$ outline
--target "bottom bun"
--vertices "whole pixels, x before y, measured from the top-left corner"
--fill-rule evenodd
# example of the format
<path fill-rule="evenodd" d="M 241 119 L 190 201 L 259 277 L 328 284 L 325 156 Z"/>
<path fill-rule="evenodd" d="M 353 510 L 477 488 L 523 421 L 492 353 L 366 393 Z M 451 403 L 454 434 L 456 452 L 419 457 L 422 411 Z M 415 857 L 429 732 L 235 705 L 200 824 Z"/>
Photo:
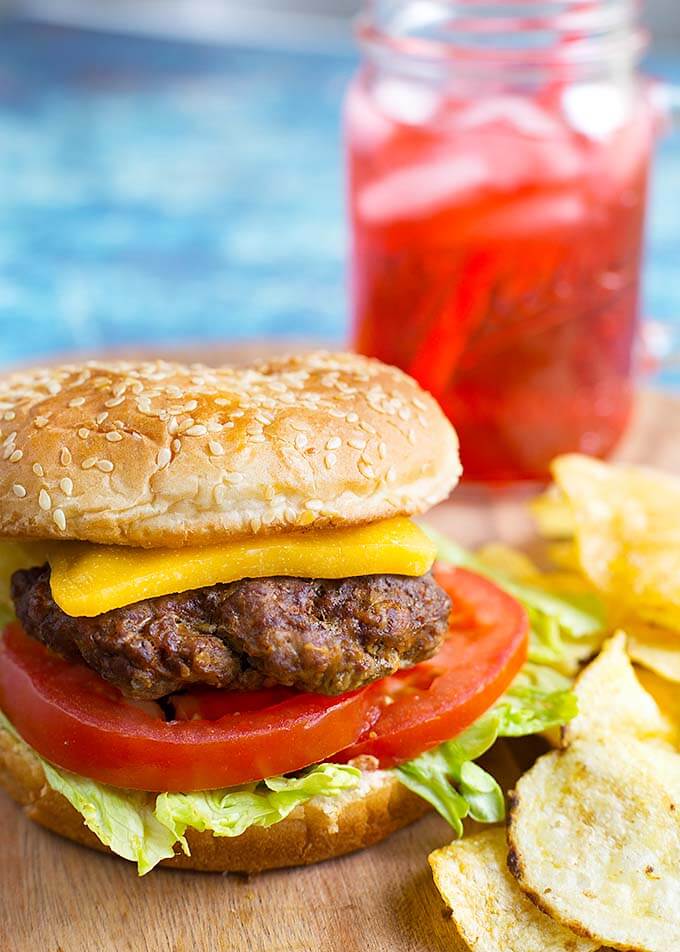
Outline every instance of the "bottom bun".
<path fill-rule="evenodd" d="M 430 808 L 426 802 L 403 786 L 392 771 L 362 769 L 359 787 L 332 797 L 316 797 L 294 810 L 286 819 L 268 828 L 252 827 L 237 837 L 215 837 L 209 832 L 186 831 L 192 855 L 179 854 L 161 864 L 172 868 L 211 871 L 253 873 L 276 868 L 310 864 L 346 854 L 374 844 L 425 814 Z M 22 807 L 27 817 L 46 828 L 83 845 L 105 852 L 111 852 L 84 824 L 81 816 L 62 795 L 48 787 L 40 761 L 7 731 L 0 727 L 0 784 Z"/>

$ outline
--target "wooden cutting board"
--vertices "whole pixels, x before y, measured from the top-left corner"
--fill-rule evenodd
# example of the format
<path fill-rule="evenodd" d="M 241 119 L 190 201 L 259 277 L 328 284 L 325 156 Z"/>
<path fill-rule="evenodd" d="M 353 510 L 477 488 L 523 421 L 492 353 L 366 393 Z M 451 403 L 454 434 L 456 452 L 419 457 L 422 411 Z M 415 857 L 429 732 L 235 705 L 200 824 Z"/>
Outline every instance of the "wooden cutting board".
<path fill-rule="evenodd" d="M 370 850 L 305 869 L 271 872 L 252 878 L 158 870 L 140 880 L 131 864 L 81 848 L 44 831 L 25 820 L 10 800 L 0 793 L 0 830 L 2 834 L 2 858 L 0 862 L 0 952 L 281 952 L 407 952 L 457 950 L 454 934 L 432 881 L 427 863 L 427 853 L 451 840 L 449 827 L 436 815 L 430 815 Z M 532 490 L 474 490 L 464 487 L 430 514 L 432 523 L 467 545 L 499 538 L 516 544 L 530 540 L 531 528 L 523 507 Z M 680 472 L 680 398 L 645 392 L 640 398 L 634 423 L 619 456 Z M 212 355 L 212 361 L 243 356 L 243 352 Z"/>

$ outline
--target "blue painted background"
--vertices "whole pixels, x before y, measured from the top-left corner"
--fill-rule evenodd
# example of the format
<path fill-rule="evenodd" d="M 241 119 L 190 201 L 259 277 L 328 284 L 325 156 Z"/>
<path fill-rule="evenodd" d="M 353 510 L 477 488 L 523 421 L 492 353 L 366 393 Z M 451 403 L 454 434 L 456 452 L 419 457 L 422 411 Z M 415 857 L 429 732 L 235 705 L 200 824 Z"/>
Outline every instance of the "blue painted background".
<path fill-rule="evenodd" d="M 258 52 L 107 35 L 5 21 L 0 32 L 0 364 L 81 348 L 91 350 L 102 346 L 265 335 L 311 335 L 342 340 L 347 330 L 343 265 L 345 242 L 338 107 L 354 64 L 351 56 Z M 661 145 L 654 183 L 644 311 L 659 319 L 680 321 L 680 137 L 676 134 Z M 654 70 L 680 78 L 680 64 L 654 62 Z M 680 384 L 680 376 L 667 375 L 663 382 Z"/>

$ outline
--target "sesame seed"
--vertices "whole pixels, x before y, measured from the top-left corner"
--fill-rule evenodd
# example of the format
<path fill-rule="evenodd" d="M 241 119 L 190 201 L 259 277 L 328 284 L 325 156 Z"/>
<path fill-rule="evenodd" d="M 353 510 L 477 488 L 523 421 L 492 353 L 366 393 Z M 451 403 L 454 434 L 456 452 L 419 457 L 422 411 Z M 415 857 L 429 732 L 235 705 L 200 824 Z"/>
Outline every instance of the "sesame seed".
<path fill-rule="evenodd" d="M 32 465 L 32 470 L 35 475 L 41 478 L 45 476 L 44 470 L 41 464 L 36 463 Z"/>
<path fill-rule="evenodd" d="M 347 441 L 349 446 L 356 449 L 361 450 L 366 449 L 367 441 L 363 439 L 353 438 Z"/>
<path fill-rule="evenodd" d="M 178 433 L 183 434 L 189 430 L 190 428 L 194 426 L 194 420 L 192 417 L 188 417 L 178 425 L 177 430 Z"/>
<path fill-rule="evenodd" d="M 378 446 L 378 454 L 380 459 L 383 460 L 386 458 L 387 452 L 387 448 L 386 443 L 381 441 Z"/>
<path fill-rule="evenodd" d="M 226 407 L 230 405 L 230 401 L 228 399 L 222 398 L 215 398 L 214 402 L 217 406 Z"/>
<path fill-rule="evenodd" d="M 411 410 L 407 407 L 401 407 L 398 412 L 398 417 L 403 421 L 408 421 L 411 417 Z"/>
<path fill-rule="evenodd" d="M 105 434 L 105 439 L 110 442 L 118 442 L 122 440 L 124 436 L 120 432 L 116 431 L 110 431 Z"/>
<path fill-rule="evenodd" d="M 45 511 L 49 511 L 52 505 L 52 501 L 50 496 L 45 489 L 41 489 L 39 494 L 38 501 L 40 508 Z"/>
<path fill-rule="evenodd" d="M 6 460 L 12 455 L 15 450 L 15 446 L 13 443 L 6 446 L 3 451 L 3 459 Z"/>
<path fill-rule="evenodd" d="M 5 439 L 2 445 L 6 447 L 15 442 L 17 434 L 17 431 L 12 431 Z"/>
<path fill-rule="evenodd" d="M 53 513 L 53 520 L 57 526 L 60 531 L 65 531 L 66 527 L 66 520 L 65 515 L 62 509 L 56 508 Z"/>
<path fill-rule="evenodd" d="M 102 411 L 95 417 L 95 421 L 98 426 L 101 426 L 103 422 L 107 419 L 109 415 L 107 411 Z"/>
<path fill-rule="evenodd" d="M 181 448 L 181 441 L 178 439 L 174 439 L 171 445 L 172 451 L 176 454 L 180 452 Z"/>
<path fill-rule="evenodd" d="M 307 436 L 303 433 L 298 433 L 294 440 L 294 445 L 297 450 L 301 451 L 305 449 L 308 445 L 308 441 Z"/>
<path fill-rule="evenodd" d="M 408 442 L 412 445 L 415 445 L 417 440 L 416 434 L 414 429 L 410 428 L 407 435 Z"/>
<path fill-rule="evenodd" d="M 201 424 L 196 424 L 191 426 L 184 431 L 187 436 L 203 436 L 207 434 L 207 429 L 205 425 Z"/>
<path fill-rule="evenodd" d="M 114 470 L 114 466 L 113 462 L 107 459 L 100 459 L 96 464 L 96 466 L 101 472 L 108 473 L 112 472 Z"/>
<path fill-rule="evenodd" d="M 69 401 L 68 406 L 70 408 L 76 408 L 82 406 L 85 402 L 85 397 L 81 396 L 73 399 Z"/>
<path fill-rule="evenodd" d="M 108 408 L 113 408 L 123 403 L 125 398 L 122 394 L 118 396 L 110 399 L 104 402 L 104 406 Z"/>
<path fill-rule="evenodd" d="M 224 449 L 220 443 L 214 440 L 210 440 L 208 445 L 211 454 L 215 456 L 220 456 L 224 455 Z"/>
<path fill-rule="evenodd" d="M 249 434 L 248 442 L 253 443 L 262 443 L 266 442 L 266 438 L 264 434 L 260 432 L 250 435 Z"/>
<path fill-rule="evenodd" d="M 365 421 L 361 421 L 359 424 L 359 428 L 370 435 L 375 435 L 376 431 L 375 427 Z"/>
<path fill-rule="evenodd" d="M 21 460 L 23 456 L 23 451 L 17 449 L 11 454 L 9 458 L 9 462 L 13 463 L 17 462 Z"/>
<path fill-rule="evenodd" d="M 59 485 L 63 493 L 68 496 L 72 495 L 73 488 L 73 484 L 72 480 L 68 477 L 63 477 L 60 481 Z"/>
<path fill-rule="evenodd" d="M 158 466 L 162 468 L 166 466 L 170 463 L 172 456 L 171 451 L 168 447 L 163 447 L 158 452 L 156 461 Z"/>
<path fill-rule="evenodd" d="M 23 498 L 28 494 L 24 486 L 20 484 L 15 483 L 12 488 L 15 495 L 20 498 Z"/>
<path fill-rule="evenodd" d="M 78 434 L 79 438 L 84 439 L 84 440 L 88 438 L 90 434 L 90 430 L 85 427 L 82 427 L 78 429 Z"/>
<path fill-rule="evenodd" d="M 222 424 L 216 421 L 210 421 L 206 424 L 208 433 L 216 433 L 221 432 L 223 428 Z"/>
<path fill-rule="evenodd" d="M 81 465 L 82 469 L 86 470 L 91 468 L 95 466 L 97 462 L 97 457 L 88 457 L 82 461 Z"/>
<path fill-rule="evenodd" d="M 365 478 L 370 479 L 375 479 L 375 472 L 372 466 L 361 459 L 357 464 L 359 471 Z"/>
<path fill-rule="evenodd" d="M 167 430 L 170 435 L 175 435 L 178 430 L 178 422 L 176 417 L 171 417 L 168 422 L 167 426 Z"/>
<path fill-rule="evenodd" d="M 184 412 L 192 412 L 198 408 L 198 401 L 194 400 L 190 400 L 184 407 Z"/>
<path fill-rule="evenodd" d="M 331 437 L 326 443 L 326 449 L 331 450 L 338 449 L 341 445 L 342 440 L 338 437 Z"/>
<path fill-rule="evenodd" d="M 351 424 L 356 424 L 359 420 L 358 414 L 355 412 L 350 412 L 345 417 L 346 421 Z"/>
<path fill-rule="evenodd" d="M 67 447 L 62 447 L 60 454 L 60 461 L 63 466 L 67 466 L 71 464 L 72 460 L 72 455 L 70 451 Z"/>
<path fill-rule="evenodd" d="M 337 460 L 337 455 L 333 452 L 329 452 L 325 454 L 324 461 L 326 468 L 330 469 L 336 464 Z"/>
<path fill-rule="evenodd" d="M 46 384 L 46 388 L 51 395 L 56 395 L 61 392 L 61 385 L 57 381 L 53 380 L 49 380 Z"/>
<path fill-rule="evenodd" d="M 16 415 L 14 411 L 13 410 L 9 410 L 4 413 L 4 418 L 6 421 L 10 421 L 14 420 Z"/>
<path fill-rule="evenodd" d="M 228 483 L 234 484 L 242 482 L 244 478 L 242 474 L 237 472 L 224 473 L 224 478 Z"/>
<path fill-rule="evenodd" d="M 259 531 L 261 527 L 262 521 L 260 517 L 256 515 L 250 517 L 249 522 L 249 526 L 254 535 Z"/>
<path fill-rule="evenodd" d="M 49 421 L 47 417 L 41 416 L 37 416 L 34 420 L 34 426 L 39 429 L 45 427 Z"/>
<path fill-rule="evenodd" d="M 418 397 L 413 397 L 412 400 L 413 405 L 418 409 L 422 411 L 426 411 L 427 407 L 426 403 Z"/>
<path fill-rule="evenodd" d="M 386 478 L 388 482 L 394 482 L 396 479 L 396 469 L 394 466 L 390 466 L 386 474 Z"/>
<path fill-rule="evenodd" d="M 322 500 L 316 499 L 310 499 L 305 504 L 305 509 L 314 512 L 318 512 L 322 510 L 324 505 Z"/>

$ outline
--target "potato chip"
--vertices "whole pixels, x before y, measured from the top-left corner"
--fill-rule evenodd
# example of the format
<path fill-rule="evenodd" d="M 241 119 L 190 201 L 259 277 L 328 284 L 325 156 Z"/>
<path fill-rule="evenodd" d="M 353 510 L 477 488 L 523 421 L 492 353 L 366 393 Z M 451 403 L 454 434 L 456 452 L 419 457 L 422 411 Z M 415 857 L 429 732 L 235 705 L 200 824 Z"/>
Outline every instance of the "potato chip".
<path fill-rule="evenodd" d="M 552 485 L 543 493 L 531 502 L 530 507 L 540 535 L 546 539 L 568 539 L 574 534 L 574 522 L 571 507 L 568 500 L 558 486 Z"/>
<path fill-rule="evenodd" d="M 436 885 L 444 900 L 451 908 L 453 924 L 472 952 L 589 952 L 600 948 L 600 943 L 579 937 L 544 914 L 523 894 L 507 867 L 506 861 L 508 848 L 504 829 L 496 827 L 433 852 L 429 859 Z"/>
<path fill-rule="evenodd" d="M 628 653 L 635 662 L 655 672 L 667 680 L 680 684 L 680 637 L 675 633 L 657 626 L 635 621 L 626 623 L 626 633 L 628 637 Z M 680 693 L 680 687 L 675 689 Z"/>
<path fill-rule="evenodd" d="M 559 541 L 551 542 L 547 547 L 547 556 L 550 562 L 560 569 L 577 574 L 580 572 L 580 566 L 578 552 L 576 545 L 573 541 Z"/>
<path fill-rule="evenodd" d="M 560 457 L 553 463 L 553 472 L 557 483 L 566 496 L 573 510 L 575 531 L 581 569 L 597 588 L 628 614 L 632 614 L 679 632 L 680 643 L 680 480 L 667 474 L 636 466 L 612 466 L 588 457 L 573 454 Z"/>
<path fill-rule="evenodd" d="M 594 591 L 592 584 L 582 575 L 577 561 L 573 561 L 571 566 L 566 570 L 552 571 L 542 571 L 534 561 L 521 551 L 501 543 L 490 543 L 477 550 L 474 555 L 488 571 L 515 582 L 524 583 L 555 594 L 572 595 L 576 593 Z"/>
<path fill-rule="evenodd" d="M 521 886 L 540 908 L 570 929 L 612 947 L 643 952 L 670 952 L 680 945 L 680 754 L 659 745 L 613 734 L 601 741 L 576 740 L 567 750 L 547 754 L 518 782 L 513 801 L 508 832 L 510 845 L 509 865 Z"/>
<path fill-rule="evenodd" d="M 673 726 L 675 733 L 673 740 L 676 747 L 680 747 L 680 691 L 677 684 L 661 677 L 653 671 L 638 667 L 636 673 L 642 685 L 654 698 L 664 716 Z"/>
<path fill-rule="evenodd" d="M 524 553 L 517 549 L 502 543 L 490 543 L 476 550 L 475 556 L 489 571 L 500 574 L 514 581 L 528 581 L 541 574 L 532 560 Z"/>
<path fill-rule="evenodd" d="M 606 643 L 601 653 L 579 676 L 574 687 L 578 702 L 579 714 L 563 730 L 564 743 L 568 744 L 578 738 L 591 739 L 599 736 L 605 739 L 614 735 L 622 736 L 629 735 L 641 740 L 650 739 L 673 742 L 676 734 L 673 724 L 663 715 L 654 699 L 640 684 L 626 651 L 626 637 L 620 631 Z"/>

